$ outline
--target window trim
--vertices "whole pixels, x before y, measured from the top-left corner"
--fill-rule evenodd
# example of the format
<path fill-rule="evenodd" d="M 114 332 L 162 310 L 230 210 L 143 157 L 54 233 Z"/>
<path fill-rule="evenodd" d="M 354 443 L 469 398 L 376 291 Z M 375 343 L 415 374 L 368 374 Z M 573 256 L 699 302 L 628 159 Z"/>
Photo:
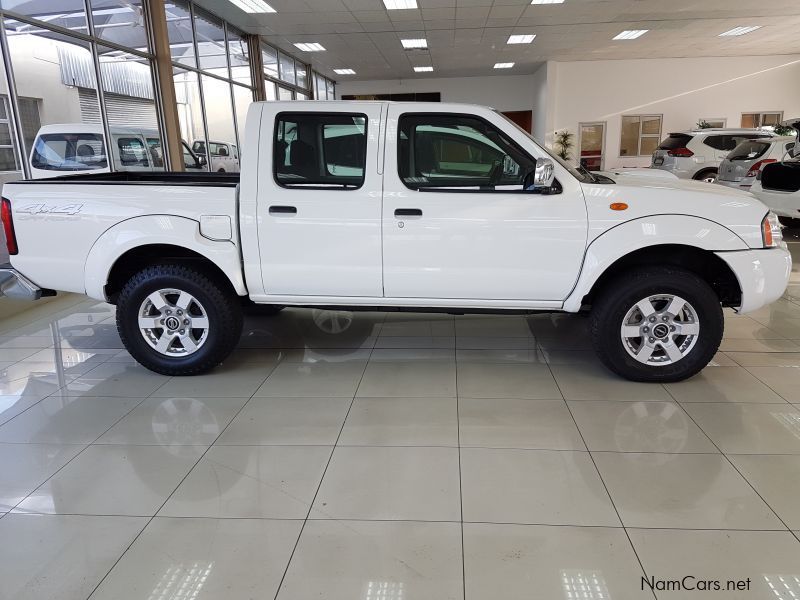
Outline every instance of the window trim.
<path fill-rule="evenodd" d="M 763 119 L 764 115 L 769 114 L 775 114 L 779 115 L 778 124 L 784 120 L 784 111 L 780 110 L 767 110 L 765 111 L 747 111 L 741 113 L 740 121 L 740 126 L 742 121 L 741 120 L 746 115 L 758 115 L 759 120 L 759 124 L 754 128 L 757 129 L 764 127 L 769 125 L 763 125 Z M 747 128 L 742 125 L 741 128 Z"/>
<path fill-rule="evenodd" d="M 618 154 L 618 158 L 636 158 L 649 157 L 653 153 L 645 154 L 641 154 L 642 138 L 656 138 L 660 144 L 663 132 L 663 114 L 649 113 L 643 113 L 641 114 L 624 114 L 620 116 L 620 140 Z M 637 140 L 637 154 L 633 155 L 628 154 L 623 156 L 622 151 L 622 133 L 623 129 L 622 125 L 623 121 L 626 117 L 630 118 L 635 117 L 639 119 L 639 132 Z M 642 119 L 656 116 L 659 120 L 659 130 L 658 134 L 642 134 Z"/>
<path fill-rule="evenodd" d="M 369 142 L 369 117 L 364 113 L 349 111 L 304 111 L 283 111 L 276 114 L 273 124 L 272 149 L 272 176 L 274 181 L 280 188 L 291 190 L 356 191 L 362 189 L 366 181 L 369 161 L 367 157 Z M 277 154 L 275 150 L 278 139 L 279 128 L 278 124 L 281 119 L 286 119 L 287 116 L 302 116 L 309 115 L 321 117 L 352 117 L 364 119 L 364 164 L 362 177 L 358 186 L 349 187 L 345 184 L 338 184 L 329 186 L 320 184 L 298 185 L 287 184 L 279 180 L 277 170 Z"/>
<path fill-rule="evenodd" d="M 405 181 L 400 172 L 400 136 L 401 122 L 404 117 L 428 117 L 435 116 L 462 117 L 478 120 L 496 129 L 505 135 L 509 142 L 519 152 L 530 159 L 535 166 L 538 160 L 522 148 L 518 143 L 503 132 L 501 128 L 481 116 L 467 113 L 435 112 L 404 112 L 397 117 L 397 144 L 396 148 L 397 168 L 397 176 L 400 181 L 407 189 L 417 192 L 460 193 L 520 194 L 535 194 L 541 192 L 536 190 L 524 190 L 468 189 L 457 189 L 459 186 L 428 186 L 412 187 Z"/>

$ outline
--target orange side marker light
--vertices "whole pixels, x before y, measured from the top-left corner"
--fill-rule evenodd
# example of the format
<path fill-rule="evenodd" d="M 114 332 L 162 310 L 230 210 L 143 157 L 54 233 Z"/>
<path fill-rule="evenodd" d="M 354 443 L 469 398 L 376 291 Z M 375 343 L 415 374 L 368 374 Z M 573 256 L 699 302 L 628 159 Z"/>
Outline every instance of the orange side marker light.
<path fill-rule="evenodd" d="M 620 211 L 625 210 L 628 208 L 628 204 L 621 202 L 614 202 L 616 203 L 611 203 L 609 207 L 610 207 L 611 210 Z"/>

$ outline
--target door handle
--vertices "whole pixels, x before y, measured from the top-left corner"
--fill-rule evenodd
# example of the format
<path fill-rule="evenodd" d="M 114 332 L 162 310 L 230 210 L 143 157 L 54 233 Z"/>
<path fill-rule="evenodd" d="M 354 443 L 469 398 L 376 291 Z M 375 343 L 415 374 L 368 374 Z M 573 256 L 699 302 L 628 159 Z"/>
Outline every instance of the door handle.
<path fill-rule="evenodd" d="M 410 217 L 414 216 L 421 217 L 423 213 L 421 209 L 411 208 L 399 208 L 394 211 L 395 217 Z"/>
<path fill-rule="evenodd" d="M 280 206 L 277 205 L 269 207 L 269 214 L 297 214 L 297 208 L 293 206 Z"/>

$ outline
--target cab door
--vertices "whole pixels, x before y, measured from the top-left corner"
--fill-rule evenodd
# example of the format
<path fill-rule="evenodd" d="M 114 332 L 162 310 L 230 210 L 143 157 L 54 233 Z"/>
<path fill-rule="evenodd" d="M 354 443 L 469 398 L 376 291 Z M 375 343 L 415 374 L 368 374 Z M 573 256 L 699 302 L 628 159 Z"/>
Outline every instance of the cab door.
<path fill-rule="evenodd" d="M 532 140 L 497 113 L 487 110 L 479 116 L 440 111 L 422 113 L 412 104 L 389 104 L 384 182 L 383 247 L 385 296 L 393 298 L 413 298 L 548 301 L 556 304 L 566 298 L 578 277 L 586 243 L 587 213 L 580 183 L 558 164 L 556 171 L 562 191 L 548 196 L 529 190 L 535 157 L 546 155 Z"/>
<path fill-rule="evenodd" d="M 268 296 L 380 297 L 382 293 L 381 236 L 381 199 L 382 179 L 378 166 L 381 113 L 382 104 L 354 105 L 350 110 L 347 104 L 277 103 L 266 104 L 261 121 L 257 214 L 259 247 L 264 288 Z"/>

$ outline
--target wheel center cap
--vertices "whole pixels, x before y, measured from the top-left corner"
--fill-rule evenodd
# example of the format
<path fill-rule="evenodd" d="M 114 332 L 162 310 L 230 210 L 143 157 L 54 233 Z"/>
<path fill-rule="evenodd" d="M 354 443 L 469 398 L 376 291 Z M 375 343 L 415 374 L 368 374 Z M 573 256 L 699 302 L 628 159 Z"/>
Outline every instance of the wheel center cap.
<path fill-rule="evenodd" d="M 180 325 L 180 322 L 176 317 L 172 316 L 166 319 L 165 324 L 168 329 L 173 330 L 178 329 Z"/>
<path fill-rule="evenodd" d="M 669 332 L 669 328 L 664 324 L 657 324 L 653 329 L 653 333 L 655 337 L 662 339 L 666 337 Z"/>

